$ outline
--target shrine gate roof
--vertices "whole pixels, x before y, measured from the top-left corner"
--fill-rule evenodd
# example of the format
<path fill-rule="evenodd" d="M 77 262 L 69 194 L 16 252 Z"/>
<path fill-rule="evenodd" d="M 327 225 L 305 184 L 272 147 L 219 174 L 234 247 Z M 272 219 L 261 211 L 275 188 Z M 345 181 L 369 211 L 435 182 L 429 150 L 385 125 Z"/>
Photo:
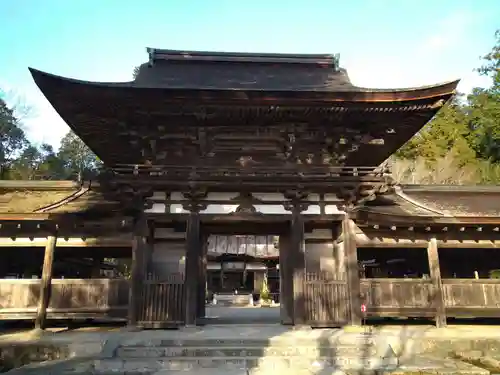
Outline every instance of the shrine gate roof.
<path fill-rule="evenodd" d="M 130 82 L 110 83 L 81 81 L 30 69 L 35 82 L 55 109 L 73 130 L 99 157 L 107 166 L 162 165 L 166 171 L 174 167 L 189 171 L 182 179 L 189 179 L 189 174 L 201 167 L 217 170 L 236 168 L 242 170 L 242 158 L 258 169 L 287 170 L 301 178 L 307 178 L 308 170 L 328 169 L 333 166 L 378 166 L 424 126 L 454 94 L 458 81 L 410 89 L 370 89 L 354 86 L 343 68 L 338 67 L 338 56 L 328 55 L 255 54 L 201 52 L 148 49 L 149 61 L 139 67 L 135 80 Z"/>

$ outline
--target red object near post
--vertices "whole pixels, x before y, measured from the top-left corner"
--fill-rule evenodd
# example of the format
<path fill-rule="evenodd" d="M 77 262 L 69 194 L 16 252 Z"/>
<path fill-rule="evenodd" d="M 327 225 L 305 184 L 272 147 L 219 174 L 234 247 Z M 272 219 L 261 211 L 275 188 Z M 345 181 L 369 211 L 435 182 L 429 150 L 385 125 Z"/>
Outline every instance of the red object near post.
<path fill-rule="evenodd" d="M 363 304 L 361 306 L 361 312 L 366 313 L 366 306 L 367 305 Z"/>

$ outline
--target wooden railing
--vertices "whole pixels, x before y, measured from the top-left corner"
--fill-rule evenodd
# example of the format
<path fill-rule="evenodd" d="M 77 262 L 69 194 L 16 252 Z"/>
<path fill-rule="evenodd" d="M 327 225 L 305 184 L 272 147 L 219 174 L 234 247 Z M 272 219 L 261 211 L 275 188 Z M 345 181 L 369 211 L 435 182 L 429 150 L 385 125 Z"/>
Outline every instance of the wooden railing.
<path fill-rule="evenodd" d="M 54 279 L 49 307 L 47 311 L 49 319 L 87 318 L 114 318 L 125 319 L 127 314 L 129 285 L 127 280 L 119 279 Z M 437 307 L 433 301 L 434 287 L 429 279 L 394 279 L 386 278 L 366 279 L 360 281 L 362 302 L 367 306 L 367 316 L 392 317 L 435 317 Z M 443 297 L 447 317 L 500 317 L 500 279 L 442 279 Z M 137 307 L 140 325 L 152 327 L 165 327 L 182 325 L 184 320 L 184 286 L 182 278 L 177 276 L 165 281 L 145 281 L 140 302 Z M 347 318 L 348 295 L 346 281 L 336 280 L 321 273 L 315 274 L 307 273 L 304 279 L 304 300 L 308 321 L 324 324 L 341 323 Z M 33 319 L 36 314 L 40 292 L 40 279 L 0 279 L 0 319 Z"/>
<path fill-rule="evenodd" d="M 442 279 L 446 313 L 448 317 L 500 317 L 500 279 Z"/>
<path fill-rule="evenodd" d="M 128 281 L 121 279 L 53 279 L 52 284 L 51 298 L 47 312 L 49 319 L 85 318 L 126 318 L 128 302 Z M 0 319 L 34 319 L 37 310 L 40 293 L 40 279 L 1 279 L 0 284 Z"/>
<path fill-rule="evenodd" d="M 433 286 L 430 280 L 423 279 L 389 278 L 365 278 L 361 280 L 361 288 L 362 302 L 366 306 L 368 316 L 392 317 L 435 316 L 436 307 L 432 305 L 433 297 Z"/>

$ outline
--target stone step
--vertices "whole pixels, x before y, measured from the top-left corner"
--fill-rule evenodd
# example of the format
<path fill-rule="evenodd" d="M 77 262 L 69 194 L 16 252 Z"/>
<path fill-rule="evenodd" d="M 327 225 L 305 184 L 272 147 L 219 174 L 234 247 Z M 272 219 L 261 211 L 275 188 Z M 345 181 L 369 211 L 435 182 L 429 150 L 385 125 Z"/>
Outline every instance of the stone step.
<path fill-rule="evenodd" d="M 216 295 L 214 300 L 208 302 L 211 303 L 216 300 L 216 305 L 219 306 L 246 306 L 250 304 L 251 301 L 253 304 L 253 299 L 251 294 L 241 294 L 237 295 Z"/>
<path fill-rule="evenodd" d="M 316 346 L 279 346 L 257 347 L 247 346 L 238 348 L 233 346 L 208 347 L 203 345 L 197 346 L 146 347 L 120 347 L 115 351 L 115 356 L 119 358 L 180 358 L 201 357 L 205 358 L 220 357 L 234 358 L 239 357 L 301 357 L 308 358 L 327 357 L 346 356 L 363 357 L 377 355 L 380 351 L 378 347 L 372 346 L 365 347 L 347 346 L 330 346 L 326 347 Z M 379 354 L 384 355 L 389 351 L 386 350 Z"/>
<path fill-rule="evenodd" d="M 314 373 L 328 369 L 333 371 L 337 369 L 344 370 L 388 370 L 395 369 L 398 365 L 398 360 L 394 358 L 387 358 L 369 357 L 365 358 L 347 357 L 321 357 L 313 359 L 301 358 L 272 357 L 245 357 L 238 358 L 216 357 L 209 358 L 201 357 L 192 358 L 134 359 L 100 359 L 94 361 L 93 365 L 95 374 L 104 374 L 112 371 L 119 372 L 129 372 L 152 373 L 163 370 L 174 371 L 184 371 L 208 368 L 243 370 L 259 369 L 284 371 L 301 369 L 310 370 Z"/>
<path fill-rule="evenodd" d="M 144 347 L 207 347 L 211 348 L 224 347 L 244 348 L 251 347 L 322 347 L 343 346 L 366 347 L 375 345 L 381 340 L 377 340 L 372 337 L 367 337 L 366 339 L 352 338 L 348 336 L 341 336 L 326 339 L 306 337 L 249 338 L 245 339 L 225 338 L 174 339 L 147 339 L 145 340 L 135 339 L 124 342 L 119 346 L 124 348 L 131 347 L 137 348 Z"/>

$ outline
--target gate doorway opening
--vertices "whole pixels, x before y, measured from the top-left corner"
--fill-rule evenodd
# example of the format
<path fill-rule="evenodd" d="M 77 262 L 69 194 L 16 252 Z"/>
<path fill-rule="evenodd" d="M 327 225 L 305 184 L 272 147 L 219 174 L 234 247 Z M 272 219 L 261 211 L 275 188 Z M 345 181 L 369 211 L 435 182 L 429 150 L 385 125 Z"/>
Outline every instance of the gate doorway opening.
<path fill-rule="evenodd" d="M 207 324 L 259 324 L 280 323 L 280 285 L 279 258 L 279 236 L 275 235 L 241 234 L 209 234 L 206 243 L 206 298 L 205 315 L 202 320 Z"/>

